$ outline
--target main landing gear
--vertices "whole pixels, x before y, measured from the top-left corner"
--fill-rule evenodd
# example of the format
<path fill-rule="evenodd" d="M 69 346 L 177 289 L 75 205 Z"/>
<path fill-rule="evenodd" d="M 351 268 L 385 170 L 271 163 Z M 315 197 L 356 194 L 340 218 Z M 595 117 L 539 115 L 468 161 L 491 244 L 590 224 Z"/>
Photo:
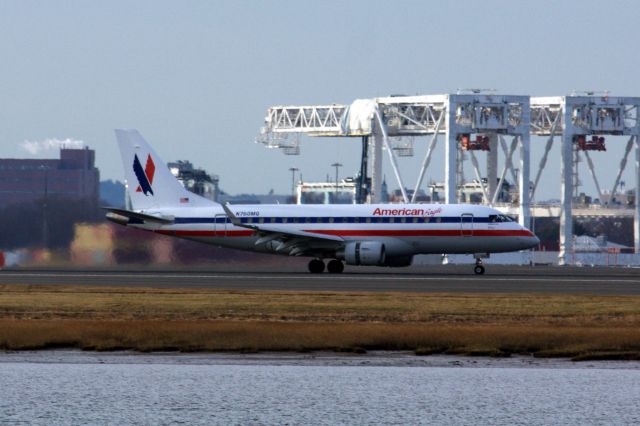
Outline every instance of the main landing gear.
<path fill-rule="evenodd" d="M 327 265 L 327 269 L 329 273 L 331 273 L 338 274 L 343 272 L 344 268 L 344 264 L 340 260 L 334 259 L 330 261 L 329 261 Z"/>
<path fill-rule="evenodd" d="M 324 262 L 320 259 L 313 259 L 308 263 L 308 268 L 310 273 L 317 274 L 321 273 L 325 270 L 325 266 Z M 334 274 L 342 273 L 344 269 L 344 264 L 340 260 L 334 259 L 329 261 L 327 265 L 327 272 Z"/>
<path fill-rule="evenodd" d="M 325 268 L 325 265 L 323 261 L 319 259 L 313 259 L 309 262 L 308 266 L 309 272 L 314 274 L 318 274 L 323 272 Z"/>
<path fill-rule="evenodd" d="M 480 258 L 476 258 L 476 264 L 474 268 L 474 273 L 478 275 L 481 275 L 485 273 L 485 269 L 483 265 L 482 264 L 482 259 Z"/>

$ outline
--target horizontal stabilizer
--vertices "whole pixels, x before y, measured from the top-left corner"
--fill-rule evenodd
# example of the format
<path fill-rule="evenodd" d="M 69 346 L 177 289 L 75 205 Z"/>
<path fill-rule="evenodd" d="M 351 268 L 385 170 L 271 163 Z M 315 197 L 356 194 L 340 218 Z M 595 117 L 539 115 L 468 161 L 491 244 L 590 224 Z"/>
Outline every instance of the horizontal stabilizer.
<path fill-rule="evenodd" d="M 141 213 L 123 209 L 107 207 L 102 208 L 108 211 L 106 218 L 117 223 L 128 223 L 132 222 L 131 219 L 135 222 L 143 223 L 148 222 L 159 224 L 169 224 L 174 222 L 174 217 L 168 216 L 158 216 Z"/>

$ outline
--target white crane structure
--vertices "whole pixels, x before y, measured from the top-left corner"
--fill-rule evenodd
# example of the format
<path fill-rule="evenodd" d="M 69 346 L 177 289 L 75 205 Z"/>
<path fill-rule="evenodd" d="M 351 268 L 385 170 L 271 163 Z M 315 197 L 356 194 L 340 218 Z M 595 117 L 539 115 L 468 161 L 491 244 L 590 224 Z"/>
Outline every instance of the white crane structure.
<path fill-rule="evenodd" d="M 601 203 L 603 199 L 600 183 L 595 172 L 590 151 L 604 151 L 604 136 L 627 136 L 627 144 L 610 196 L 616 195 L 631 150 L 635 146 L 635 193 L 634 240 L 635 252 L 640 254 L 640 98 L 597 96 L 592 93 L 558 97 L 535 97 L 497 94 L 474 89 L 464 93 L 434 95 L 394 96 L 355 100 L 350 104 L 294 106 L 274 106 L 269 108 L 257 141 L 271 148 L 281 148 L 285 154 L 299 154 L 300 135 L 327 137 L 361 137 L 362 151 L 360 190 L 367 185 L 367 173 L 371 179 L 367 201 L 379 203 L 381 194 L 383 149 L 386 151 L 404 202 L 413 202 L 422 184 L 440 136 L 444 136 L 444 203 L 457 203 L 457 192 L 464 155 L 469 154 L 477 181 L 482 183 L 483 204 L 494 206 L 508 213 L 517 213 L 521 225 L 529 226 L 531 211 L 530 201 L 534 196 L 556 135 L 562 138 L 561 149 L 560 264 L 569 263 L 568 253 L 572 251 L 572 206 L 574 182 L 577 178 L 576 162 L 581 154 L 585 157 Z M 413 192 L 407 192 L 396 157 L 413 153 L 413 138 L 427 136 L 428 141 Z M 517 212 L 510 206 L 497 206 L 498 195 L 508 172 L 518 185 Z M 547 137 L 545 150 L 535 177 L 530 181 L 530 135 Z M 482 176 L 476 154 L 480 151 L 486 152 L 486 181 Z M 498 174 L 498 153 L 503 152 L 503 168 Z M 609 215 L 627 216 L 611 211 Z"/>
<path fill-rule="evenodd" d="M 559 136 L 561 140 L 560 248 L 559 261 L 561 265 L 569 263 L 568 255 L 572 252 L 573 236 L 573 210 L 574 188 L 578 182 L 577 177 L 577 163 L 584 154 L 598 194 L 599 203 L 603 204 L 603 195 L 590 152 L 606 151 L 605 136 L 623 136 L 627 139 L 624 153 L 619 165 L 617 174 L 610 193 L 612 198 L 616 195 L 631 150 L 635 145 L 635 181 L 634 250 L 636 254 L 640 253 L 640 113 L 640 97 L 609 97 L 607 93 L 596 95 L 591 91 L 581 95 L 546 97 L 531 97 L 531 134 L 548 137 L 545 148 L 532 188 L 531 198 L 533 199 L 555 137 Z"/>

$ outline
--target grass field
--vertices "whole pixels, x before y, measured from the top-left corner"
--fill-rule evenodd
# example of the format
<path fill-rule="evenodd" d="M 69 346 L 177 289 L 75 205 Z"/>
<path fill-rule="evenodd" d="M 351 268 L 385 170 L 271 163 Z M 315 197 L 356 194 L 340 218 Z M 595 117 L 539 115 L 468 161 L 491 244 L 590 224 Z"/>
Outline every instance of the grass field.
<path fill-rule="evenodd" d="M 186 290 L 5 285 L 0 287 L 0 349 L 15 350 L 67 347 L 94 350 L 132 349 L 142 351 L 178 350 L 183 351 L 304 351 L 327 350 L 358 352 L 375 349 L 410 350 L 420 354 L 445 353 L 504 356 L 516 353 L 540 356 L 568 356 L 577 359 L 640 359 L 640 296 L 514 295 L 313 292 Z"/>

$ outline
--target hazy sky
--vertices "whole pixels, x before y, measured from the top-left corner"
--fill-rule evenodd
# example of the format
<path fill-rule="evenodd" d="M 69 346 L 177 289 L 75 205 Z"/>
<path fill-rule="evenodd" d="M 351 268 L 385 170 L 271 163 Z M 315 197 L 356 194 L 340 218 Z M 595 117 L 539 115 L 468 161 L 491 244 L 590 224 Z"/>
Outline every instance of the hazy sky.
<path fill-rule="evenodd" d="M 640 1 L 440 1 L 158 1 L 0 1 L 0 157 L 28 157 L 33 155 L 20 146 L 26 141 L 44 141 L 51 138 L 81 140 L 95 150 L 103 179 L 122 179 L 123 173 L 113 132 L 113 128 L 138 128 L 166 161 L 185 159 L 221 177 L 221 185 L 227 192 L 290 192 L 290 166 L 300 167 L 305 180 L 324 179 L 336 159 L 345 164 L 341 175 L 355 174 L 359 166 L 359 139 L 304 139 L 301 156 L 288 156 L 253 143 L 269 106 L 279 104 L 350 103 L 353 99 L 398 94 L 433 94 L 453 92 L 458 88 L 494 88 L 503 94 L 564 95 L 575 89 L 609 90 L 612 96 L 640 96 L 638 25 Z M 607 154 L 593 153 L 605 187 L 610 189 L 625 141 L 611 137 Z M 559 197 L 559 151 L 556 145 L 537 198 Z M 413 186 L 426 144 L 424 138 L 417 140 L 414 159 L 401 159 L 404 177 Z M 532 178 L 535 174 L 544 141 L 532 140 Z M 426 178 L 442 179 L 442 161 L 436 160 Z M 592 191 L 591 179 L 583 165 L 582 178 L 588 191 Z M 633 160 L 624 178 L 632 186 Z M 391 182 L 392 170 L 385 164 L 386 179 Z M 58 156 L 54 150 L 45 155 Z"/>

